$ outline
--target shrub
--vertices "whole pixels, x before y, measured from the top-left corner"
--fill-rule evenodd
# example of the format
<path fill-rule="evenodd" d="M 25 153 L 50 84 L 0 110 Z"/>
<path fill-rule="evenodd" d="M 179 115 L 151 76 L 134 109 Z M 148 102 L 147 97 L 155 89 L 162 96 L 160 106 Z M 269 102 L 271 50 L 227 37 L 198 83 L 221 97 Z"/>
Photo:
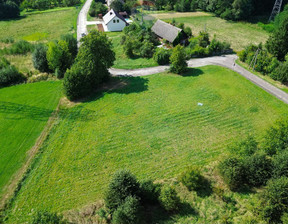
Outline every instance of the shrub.
<path fill-rule="evenodd" d="M 37 212 L 35 216 L 34 216 L 32 221 L 31 224 L 62 224 L 66 223 L 63 219 L 63 217 L 56 214 L 57 213 L 46 212 L 48 211 L 45 211 L 41 212 Z"/>
<path fill-rule="evenodd" d="M 10 63 L 6 58 L 2 57 L 0 59 L 0 69 L 4 68 L 10 65 Z"/>
<path fill-rule="evenodd" d="M 253 186 L 257 187 L 266 184 L 267 180 L 271 177 L 272 173 L 272 163 L 270 159 L 268 159 L 264 153 L 257 153 L 252 156 L 245 158 L 246 177 L 247 183 L 249 186 Z"/>
<path fill-rule="evenodd" d="M 112 223 L 119 224 L 131 224 L 138 223 L 139 215 L 138 216 L 139 210 L 139 206 L 140 206 L 138 197 L 132 196 L 127 196 L 122 204 L 117 208 L 113 214 L 112 219 Z"/>
<path fill-rule="evenodd" d="M 267 152 L 269 155 L 273 155 L 284 150 L 288 148 L 288 120 L 281 120 L 277 122 L 276 123 L 276 124 L 267 131 L 265 136 L 264 138 L 263 147 Z"/>
<path fill-rule="evenodd" d="M 19 40 L 21 41 L 18 41 L 13 44 L 8 48 L 6 48 L 4 49 L 4 53 L 9 54 L 15 55 L 16 54 L 24 54 L 24 55 L 28 53 L 33 51 L 34 47 L 34 45 L 30 43 L 29 42 L 24 40 Z"/>
<path fill-rule="evenodd" d="M 139 52 L 140 50 L 140 55 L 141 57 L 150 58 L 153 56 L 154 52 L 154 47 L 153 43 L 150 42 L 146 40 L 142 43 L 142 47 L 141 45 Z"/>
<path fill-rule="evenodd" d="M 48 79 L 52 77 L 47 73 L 41 73 L 37 75 L 34 75 L 28 78 L 27 83 L 33 83 L 42 81 L 46 81 Z"/>
<path fill-rule="evenodd" d="M 1 42 L 6 44 L 13 43 L 14 43 L 14 39 L 12 37 L 8 37 L 0 40 Z"/>
<path fill-rule="evenodd" d="M 170 212 L 177 211 L 179 208 L 180 203 L 180 199 L 177 195 L 176 191 L 173 187 L 169 186 L 166 186 L 162 187 L 159 199 L 161 204 L 164 209 Z"/>
<path fill-rule="evenodd" d="M 26 77 L 16 69 L 16 67 L 12 65 L 7 65 L 9 66 L 6 66 L 1 69 L 0 70 L 0 87 L 6 87 L 14 84 L 18 84 L 26 81 Z"/>
<path fill-rule="evenodd" d="M 284 176 L 288 177 L 288 151 L 286 150 L 283 152 L 279 153 L 279 154 L 274 156 L 272 160 L 273 162 L 273 176 L 274 178 L 278 178 L 282 176 Z"/>
<path fill-rule="evenodd" d="M 223 42 L 219 41 L 215 38 L 214 37 L 209 46 L 209 52 L 210 56 L 212 54 L 221 54 L 229 50 L 230 50 L 230 44 L 226 42 Z"/>
<path fill-rule="evenodd" d="M 185 26 L 184 31 L 188 37 L 192 37 L 192 31 L 190 27 L 186 27 Z"/>
<path fill-rule="evenodd" d="M 199 42 L 199 46 L 205 48 L 210 44 L 209 35 L 207 32 L 201 31 L 198 37 Z"/>
<path fill-rule="evenodd" d="M 283 62 L 285 63 L 279 63 L 279 66 L 271 73 L 273 73 L 272 75 L 273 79 L 274 79 L 283 83 L 288 82 L 288 62 Z"/>
<path fill-rule="evenodd" d="M 189 191 L 193 190 L 197 191 L 203 189 L 207 183 L 206 179 L 202 176 L 199 169 L 191 167 L 189 167 L 178 177 L 179 181 L 188 188 Z"/>
<path fill-rule="evenodd" d="M 219 170 L 224 180 L 224 181 L 229 187 L 232 191 L 240 190 L 245 183 L 245 167 L 242 160 L 238 158 L 232 157 L 226 159 L 219 164 Z"/>
<path fill-rule="evenodd" d="M 236 153 L 242 156 L 250 156 L 254 154 L 254 153 L 258 151 L 258 143 L 253 136 L 249 136 L 244 140 L 236 143 L 230 147 L 230 151 L 233 153 Z"/>
<path fill-rule="evenodd" d="M 171 55 L 171 50 L 166 49 L 162 48 L 157 48 L 153 56 L 153 59 L 160 65 L 164 65 L 169 64 L 169 62 Z"/>
<path fill-rule="evenodd" d="M 144 203 L 151 204 L 155 204 L 159 201 L 158 200 L 160 193 L 160 186 L 155 184 L 150 180 L 148 180 L 140 183 L 140 195 L 141 201 Z"/>
<path fill-rule="evenodd" d="M 170 71 L 179 74 L 185 72 L 187 69 L 186 55 L 182 46 L 178 45 L 173 49 L 170 59 Z"/>
<path fill-rule="evenodd" d="M 34 50 L 32 54 L 32 60 L 34 68 L 40 71 L 41 72 L 47 72 L 51 71 L 49 69 L 48 62 L 46 57 L 47 53 L 47 49 L 48 49 L 46 45 L 42 44 L 37 44 L 39 45 L 36 45 Z"/>
<path fill-rule="evenodd" d="M 106 206 L 110 211 L 114 212 L 124 201 L 128 196 L 139 196 L 140 190 L 139 184 L 135 176 L 130 173 L 129 171 L 125 170 L 120 170 L 115 173 L 108 187 L 108 189 L 105 196 L 105 202 Z"/>
<path fill-rule="evenodd" d="M 282 177 L 277 179 L 273 179 L 269 181 L 265 190 L 261 195 L 262 207 L 262 214 L 264 219 L 271 223 L 280 223 L 281 217 L 284 213 L 285 212 L 287 212 L 288 204 L 288 178 L 286 177 Z"/>

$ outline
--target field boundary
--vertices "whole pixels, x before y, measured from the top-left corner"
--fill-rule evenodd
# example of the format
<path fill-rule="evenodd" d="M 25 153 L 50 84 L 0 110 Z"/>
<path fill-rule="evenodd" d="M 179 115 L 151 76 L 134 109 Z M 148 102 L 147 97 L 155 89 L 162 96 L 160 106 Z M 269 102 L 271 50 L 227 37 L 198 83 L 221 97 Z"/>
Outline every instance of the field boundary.
<path fill-rule="evenodd" d="M 47 138 L 47 137 L 55 123 L 56 118 L 57 120 L 59 109 L 62 101 L 62 97 L 58 103 L 57 107 L 56 108 L 51 114 L 43 130 L 40 135 L 37 139 L 33 147 L 28 151 L 27 152 L 27 157 L 25 162 L 21 168 L 14 175 L 11 179 L 9 183 L 4 187 L 4 193 L 1 199 L 0 204 L 0 211 L 3 210 L 7 209 L 7 208 L 17 194 L 21 187 L 21 183 L 25 180 L 30 167 L 35 157 L 39 151 L 43 143 Z"/>

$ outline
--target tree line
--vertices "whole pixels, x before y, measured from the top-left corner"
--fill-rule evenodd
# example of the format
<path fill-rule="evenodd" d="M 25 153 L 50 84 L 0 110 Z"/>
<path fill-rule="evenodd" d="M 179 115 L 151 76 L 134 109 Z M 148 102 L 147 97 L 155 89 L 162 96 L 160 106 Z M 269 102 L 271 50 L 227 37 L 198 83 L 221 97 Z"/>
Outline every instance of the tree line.
<path fill-rule="evenodd" d="M 196 11 L 194 10 L 200 9 L 204 11 L 211 12 L 220 17 L 224 19 L 233 20 L 244 20 L 248 19 L 252 16 L 261 15 L 265 15 L 271 12 L 275 1 L 267 0 L 258 1 L 256 0 L 179 0 L 181 1 L 173 0 L 155 0 L 155 3 L 157 10 L 169 10 L 167 11 L 173 10 L 183 12 Z M 283 5 L 288 3 L 288 0 L 284 0 Z"/>

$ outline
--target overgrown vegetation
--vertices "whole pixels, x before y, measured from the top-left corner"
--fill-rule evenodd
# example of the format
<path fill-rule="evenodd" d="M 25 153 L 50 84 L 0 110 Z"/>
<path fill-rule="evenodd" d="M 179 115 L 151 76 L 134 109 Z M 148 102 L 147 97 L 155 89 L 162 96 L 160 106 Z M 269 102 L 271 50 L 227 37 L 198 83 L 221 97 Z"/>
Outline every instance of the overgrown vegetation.
<path fill-rule="evenodd" d="M 107 6 L 104 5 L 104 2 L 100 1 L 95 1 L 93 0 L 91 6 L 89 10 L 89 15 L 92 17 L 98 17 L 99 14 L 103 14 L 101 15 L 104 16 L 108 10 Z"/>

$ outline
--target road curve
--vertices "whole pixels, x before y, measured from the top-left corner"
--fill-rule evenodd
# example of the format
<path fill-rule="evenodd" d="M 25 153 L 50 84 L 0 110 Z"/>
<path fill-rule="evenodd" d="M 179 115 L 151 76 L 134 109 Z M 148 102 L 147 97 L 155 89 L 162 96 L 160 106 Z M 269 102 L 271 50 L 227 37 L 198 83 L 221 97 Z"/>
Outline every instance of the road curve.
<path fill-rule="evenodd" d="M 288 94 L 248 71 L 239 65 L 235 64 L 235 60 L 237 59 L 237 55 L 225 55 L 223 56 L 208 57 L 206 58 L 192 59 L 188 61 L 188 67 L 200 67 L 208 65 L 218 65 L 232 70 L 236 72 L 260 87 L 267 92 L 273 95 L 287 104 L 288 104 Z M 167 71 L 169 68 L 169 66 L 159 66 L 155 67 L 136 69 L 116 69 L 112 68 L 109 70 L 112 75 L 117 76 L 141 76 L 150 75 L 158 73 Z"/>

